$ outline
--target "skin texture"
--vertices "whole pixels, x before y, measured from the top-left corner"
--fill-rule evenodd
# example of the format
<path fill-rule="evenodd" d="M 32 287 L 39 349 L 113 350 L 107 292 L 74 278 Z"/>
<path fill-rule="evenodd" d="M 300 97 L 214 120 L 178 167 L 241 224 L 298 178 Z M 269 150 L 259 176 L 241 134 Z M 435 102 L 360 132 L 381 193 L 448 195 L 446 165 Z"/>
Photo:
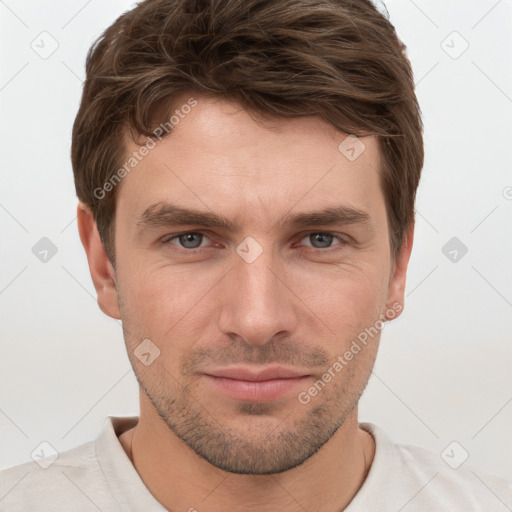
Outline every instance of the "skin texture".
<path fill-rule="evenodd" d="M 357 404 L 373 368 L 381 333 L 374 336 L 306 405 L 296 397 L 315 383 L 351 345 L 355 338 L 394 308 L 394 317 L 400 315 L 413 236 L 412 224 L 396 262 L 391 260 L 385 203 L 379 180 L 380 156 L 376 137 L 361 138 L 366 150 L 352 162 L 337 149 L 346 136 L 315 117 L 259 121 L 235 103 L 196 95 L 197 105 L 123 180 L 118 191 L 115 224 L 116 263 L 115 270 L 104 251 L 91 213 L 81 203 L 78 208 L 79 228 L 101 309 L 108 315 L 122 320 L 128 354 L 140 385 L 140 419 L 136 427 L 120 435 L 120 442 L 151 493 L 169 510 L 226 511 L 314 510 L 322 512 L 343 510 L 360 488 L 371 465 L 375 447 L 371 436 L 358 427 Z M 308 375 L 300 386 L 274 400 L 237 400 L 220 391 L 203 373 L 234 365 L 253 369 L 278 365 Z M 147 207 L 162 202 L 218 214 L 240 224 L 238 231 L 193 225 L 141 225 L 138 221 Z M 288 215 L 341 205 L 357 208 L 370 216 L 367 223 L 295 227 L 278 223 Z M 136 348 L 147 338 L 161 353 L 147 366 L 136 357 Z M 250 236 L 262 251 L 250 264 L 235 250 Z M 127 156 L 139 148 L 126 137 Z M 171 236 L 184 233 L 200 233 L 185 240 Z M 325 237 L 316 238 L 314 233 L 336 234 L 341 239 Z M 200 253 L 189 252 L 200 245 Z"/>

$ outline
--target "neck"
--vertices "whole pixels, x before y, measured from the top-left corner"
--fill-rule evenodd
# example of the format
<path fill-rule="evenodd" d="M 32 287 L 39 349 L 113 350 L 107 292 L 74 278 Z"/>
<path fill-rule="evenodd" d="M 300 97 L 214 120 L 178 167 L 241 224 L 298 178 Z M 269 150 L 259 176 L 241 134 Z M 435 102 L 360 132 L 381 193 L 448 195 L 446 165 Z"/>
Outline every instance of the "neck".
<path fill-rule="evenodd" d="M 144 412 L 141 407 L 140 420 L 134 428 L 122 434 L 119 440 L 147 488 L 164 507 L 170 510 L 221 512 L 227 510 L 241 510 L 240 503 L 244 504 L 244 512 L 256 511 L 263 512 L 279 510 L 283 512 L 296 512 L 306 510 L 324 512 L 343 511 L 361 487 L 371 466 L 375 450 L 375 444 L 371 435 L 359 428 L 356 407 L 338 430 L 320 450 L 301 465 L 283 473 L 268 475 L 239 475 L 220 470 L 201 458 L 171 432 L 165 423 L 149 409 Z"/>

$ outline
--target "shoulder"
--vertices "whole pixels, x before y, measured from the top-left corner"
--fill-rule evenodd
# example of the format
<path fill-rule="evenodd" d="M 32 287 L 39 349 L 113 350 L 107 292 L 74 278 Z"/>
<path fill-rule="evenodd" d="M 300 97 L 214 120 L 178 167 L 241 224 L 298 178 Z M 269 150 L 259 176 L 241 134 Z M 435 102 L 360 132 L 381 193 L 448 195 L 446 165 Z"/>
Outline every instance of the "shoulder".
<path fill-rule="evenodd" d="M 449 446 L 440 454 L 415 446 L 397 444 L 395 448 L 399 463 L 409 474 L 419 482 L 424 480 L 425 476 L 431 475 L 430 479 L 425 483 L 425 494 L 431 494 L 440 503 L 450 505 L 454 502 L 468 507 L 467 510 L 504 511 L 512 509 L 512 483 L 500 477 L 485 472 L 465 461 L 467 454 L 462 446 L 457 443 Z"/>
<path fill-rule="evenodd" d="M 467 463 L 468 454 L 460 444 L 454 442 L 439 454 L 417 446 L 395 443 L 377 426 L 367 423 L 360 425 L 371 433 L 376 442 L 375 468 L 373 483 L 378 486 L 392 486 L 395 496 L 400 496 L 393 504 L 405 506 L 408 502 L 413 510 L 431 510 L 436 509 L 460 511 L 505 512 L 512 510 L 512 482 L 494 475 L 490 475 Z"/>
<path fill-rule="evenodd" d="M 73 510 L 82 512 L 97 511 L 100 504 L 94 504 L 89 497 L 98 494 L 98 486 L 106 485 L 97 459 L 94 440 L 86 443 L 64 452 L 47 455 L 42 450 L 40 456 L 34 455 L 34 460 L 0 471 L 0 512 L 6 512 L 50 510 L 56 512 L 69 510 L 69 505 L 73 502 Z"/>

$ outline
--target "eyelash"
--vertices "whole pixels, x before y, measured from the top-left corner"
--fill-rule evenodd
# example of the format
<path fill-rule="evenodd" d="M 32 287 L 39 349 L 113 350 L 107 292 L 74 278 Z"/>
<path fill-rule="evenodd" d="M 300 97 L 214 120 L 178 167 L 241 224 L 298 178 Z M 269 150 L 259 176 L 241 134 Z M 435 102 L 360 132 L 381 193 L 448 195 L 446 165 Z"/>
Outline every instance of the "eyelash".
<path fill-rule="evenodd" d="M 305 238 L 313 234 L 330 235 L 340 243 L 332 247 L 322 248 L 308 247 L 310 252 L 327 254 L 329 252 L 339 250 L 349 243 L 346 237 L 336 233 L 319 231 L 311 231 L 303 236 L 300 240 L 301 241 Z M 188 231 L 167 236 L 161 240 L 164 245 L 175 245 L 170 243 L 181 236 L 189 234 L 201 235 L 207 238 L 210 238 L 206 234 L 200 231 Z M 178 246 L 175 250 L 187 254 L 202 254 L 209 247 L 202 247 L 189 249 Z"/>

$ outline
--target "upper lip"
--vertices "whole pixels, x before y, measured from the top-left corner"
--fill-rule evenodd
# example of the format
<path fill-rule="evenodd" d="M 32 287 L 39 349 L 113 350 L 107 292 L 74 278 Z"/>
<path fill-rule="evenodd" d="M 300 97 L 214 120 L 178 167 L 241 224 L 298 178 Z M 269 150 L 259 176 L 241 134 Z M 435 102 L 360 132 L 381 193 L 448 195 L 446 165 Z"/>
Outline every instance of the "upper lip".
<path fill-rule="evenodd" d="M 286 379 L 304 377 L 308 375 L 303 372 L 282 367 L 269 367 L 261 368 L 239 367 L 228 367 L 205 372 L 207 375 L 245 381 L 262 381 L 276 379 Z"/>

